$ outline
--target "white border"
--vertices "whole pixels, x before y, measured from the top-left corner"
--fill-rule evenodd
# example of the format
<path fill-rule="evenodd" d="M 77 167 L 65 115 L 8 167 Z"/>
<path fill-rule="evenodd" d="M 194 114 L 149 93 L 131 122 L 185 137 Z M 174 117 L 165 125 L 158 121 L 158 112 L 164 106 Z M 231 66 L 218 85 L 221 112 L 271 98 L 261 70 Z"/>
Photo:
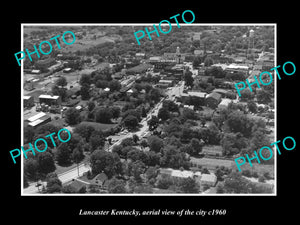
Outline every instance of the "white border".
<path fill-rule="evenodd" d="M 202 193 L 196 194 L 139 194 L 81 194 L 31 194 L 23 193 L 23 163 L 24 157 L 21 157 L 21 196 L 195 196 L 199 197 L 212 196 L 216 196 L 220 197 L 227 196 L 277 196 L 277 151 L 273 151 L 275 152 L 274 157 L 274 181 L 275 179 L 274 188 L 274 193 L 268 194 L 244 194 L 246 193 L 238 194 L 200 194 Z M 23 51 L 23 42 L 24 26 L 154 26 L 153 23 L 126 23 L 122 24 L 114 23 L 75 23 L 21 23 L 21 51 Z M 193 23 L 189 24 L 181 23 L 180 26 L 244 26 L 274 26 L 274 66 L 277 67 L 277 23 Z M 21 63 L 21 142 L 23 146 L 24 138 L 23 131 L 24 127 L 23 118 L 23 79 L 24 75 L 23 70 L 23 60 Z M 275 82 L 274 106 L 275 110 L 275 122 L 274 141 L 278 140 L 277 139 L 277 76 L 273 76 L 276 77 Z M 175 23 L 170 23 L 173 25 L 178 25 Z M 159 23 L 154 23 L 156 26 Z M 168 24 L 162 24 L 163 26 Z"/>

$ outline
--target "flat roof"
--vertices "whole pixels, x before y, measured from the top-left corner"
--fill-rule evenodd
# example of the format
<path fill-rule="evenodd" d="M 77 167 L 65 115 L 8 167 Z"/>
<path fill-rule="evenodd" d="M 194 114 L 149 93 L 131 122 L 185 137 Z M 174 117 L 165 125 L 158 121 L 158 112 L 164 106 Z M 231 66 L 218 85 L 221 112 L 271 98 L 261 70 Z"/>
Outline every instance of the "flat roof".
<path fill-rule="evenodd" d="M 27 119 L 28 121 L 32 122 L 36 120 L 41 118 L 42 117 L 46 115 L 46 113 L 42 112 L 39 113 Z"/>
<path fill-rule="evenodd" d="M 55 100 L 59 98 L 59 96 L 53 95 L 40 95 L 39 98 L 50 99 L 55 99 Z"/>
<path fill-rule="evenodd" d="M 204 92 L 196 92 L 190 91 L 192 92 L 188 92 L 188 95 L 195 96 L 203 98 L 208 94 Z"/>
<path fill-rule="evenodd" d="M 33 96 L 23 96 L 23 99 L 28 100 L 31 98 L 33 98 Z"/>
<path fill-rule="evenodd" d="M 201 181 L 212 182 L 216 182 L 217 178 L 215 175 L 216 174 L 202 174 L 201 179 Z"/>
<path fill-rule="evenodd" d="M 45 116 L 32 122 L 31 122 L 27 124 L 31 126 L 36 126 L 48 119 L 51 117 L 49 116 Z"/>

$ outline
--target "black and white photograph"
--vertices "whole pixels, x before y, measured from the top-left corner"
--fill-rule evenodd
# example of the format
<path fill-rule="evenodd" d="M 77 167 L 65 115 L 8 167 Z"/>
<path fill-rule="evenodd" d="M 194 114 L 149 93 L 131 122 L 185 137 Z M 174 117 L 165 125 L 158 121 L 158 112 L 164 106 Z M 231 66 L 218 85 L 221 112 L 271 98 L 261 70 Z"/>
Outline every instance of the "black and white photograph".
<path fill-rule="evenodd" d="M 275 67 L 276 45 L 276 24 L 182 24 L 179 29 L 175 24 L 170 25 L 137 24 L 59 25 L 23 24 L 23 41 L 25 56 L 23 62 L 23 149 L 28 150 L 23 157 L 22 195 L 67 195 L 71 194 L 90 195 L 138 195 L 142 194 L 149 195 L 272 195 L 276 194 L 276 170 L 274 164 L 275 152 L 262 151 L 262 159 L 253 159 L 243 164 L 234 159 L 241 157 L 254 157 L 254 151 L 275 142 L 275 120 L 276 112 L 274 84 L 276 80 L 275 70 L 270 75 L 260 76 L 263 71 L 268 71 Z M 147 33 L 150 37 L 136 38 L 134 33 Z M 168 34 L 156 34 L 170 30 Z M 255 84 L 256 77 L 261 80 Z M 61 131 L 66 128 L 69 133 Z M 234 85 L 240 82 L 241 87 Z"/>
<path fill-rule="evenodd" d="M 298 40 L 296 4 L 285 2 L 278 3 L 256 2 L 196 2 L 192 5 L 187 2 L 120 2 L 88 2 L 19 3 L 5 8 L 2 19 L 3 28 L 1 37 L 3 48 L 1 102 L 2 134 L 2 186 L 3 221 L 13 222 L 20 218 L 22 223 L 111 224 L 131 225 L 152 224 L 267 224 L 279 221 L 297 221 L 297 175 L 299 160 L 296 142 L 297 138 L 298 119 L 297 92 Z"/>

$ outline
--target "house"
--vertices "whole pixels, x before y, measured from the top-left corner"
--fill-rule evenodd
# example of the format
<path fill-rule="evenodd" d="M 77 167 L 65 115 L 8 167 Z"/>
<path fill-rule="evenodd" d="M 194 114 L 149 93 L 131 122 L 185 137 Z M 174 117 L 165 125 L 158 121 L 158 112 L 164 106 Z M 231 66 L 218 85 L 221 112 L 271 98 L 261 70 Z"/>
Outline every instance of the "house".
<path fill-rule="evenodd" d="M 174 80 L 159 80 L 158 84 L 156 85 L 161 88 L 165 88 L 173 86 L 174 82 Z"/>
<path fill-rule="evenodd" d="M 92 184 L 102 187 L 102 188 L 107 187 L 107 183 L 108 179 L 107 175 L 105 173 L 101 173 L 97 175 L 92 179 L 91 184 Z"/>
<path fill-rule="evenodd" d="M 219 93 L 213 92 L 211 93 L 207 95 L 206 95 L 205 99 L 206 103 L 207 106 L 214 109 L 217 107 L 221 100 L 221 95 Z"/>
<path fill-rule="evenodd" d="M 223 98 L 225 99 L 221 99 L 223 100 L 219 103 L 218 108 L 222 109 L 226 109 L 228 106 L 230 102 L 231 104 L 232 100 L 231 99 Z"/>
<path fill-rule="evenodd" d="M 74 192 L 75 193 L 85 193 L 88 186 L 88 184 L 87 183 L 82 181 L 78 179 L 73 180 L 69 185 L 66 186 L 72 187 L 71 188 Z"/>
<path fill-rule="evenodd" d="M 37 114 L 36 115 L 31 117 L 27 119 L 29 121 L 28 125 L 34 128 L 40 125 L 46 124 L 47 123 L 51 121 L 51 117 L 46 114 L 47 113 L 42 112 Z"/>
<path fill-rule="evenodd" d="M 24 107 L 30 107 L 34 106 L 34 97 L 32 96 L 23 96 Z"/>
<path fill-rule="evenodd" d="M 214 89 L 213 92 L 215 92 L 221 95 L 222 98 L 224 98 L 228 95 L 229 91 L 225 89 L 217 88 L 219 89 Z"/>
<path fill-rule="evenodd" d="M 201 187 L 202 185 L 215 186 L 217 182 L 217 178 L 215 174 L 202 174 L 201 178 L 200 179 L 200 183 Z"/>
<path fill-rule="evenodd" d="M 45 95 L 43 94 L 39 96 L 39 103 L 41 104 L 43 103 L 47 105 L 59 105 L 61 104 L 61 100 L 60 96 L 52 95 Z"/>
<path fill-rule="evenodd" d="M 176 170 L 169 168 L 161 168 L 160 170 L 160 174 L 164 174 L 180 180 L 190 178 L 188 177 L 193 178 L 194 176 L 194 172 L 185 170 Z"/>

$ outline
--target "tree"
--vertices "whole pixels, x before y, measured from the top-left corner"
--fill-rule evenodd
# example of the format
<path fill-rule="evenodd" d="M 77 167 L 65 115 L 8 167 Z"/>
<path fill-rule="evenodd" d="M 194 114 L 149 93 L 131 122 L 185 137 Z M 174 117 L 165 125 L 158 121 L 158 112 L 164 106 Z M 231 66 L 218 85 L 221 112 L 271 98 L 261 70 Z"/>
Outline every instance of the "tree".
<path fill-rule="evenodd" d="M 225 130 L 229 130 L 229 132 L 231 132 L 238 133 L 238 132 L 242 133 L 245 137 L 249 137 L 251 135 L 252 131 L 252 126 L 253 128 L 254 123 L 253 119 L 249 118 L 247 115 L 240 111 L 234 111 L 229 114 L 227 119 L 225 122 Z"/>
<path fill-rule="evenodd" d="M 79 134 L 82 138 L 84 138 L 86 142 L 89 142 L 89 140 L 92 134 L 94 133 L 95 129 L 93 126 L 87 124 L 81 123 L 79 124 L 75 127 L 74 132 L 75 133 Z"/>
<path fill-rule="evenodd" d="M 139 138 L 135 133 L 134 135 L 133 133 L 132 138 L 135 144 L 137 144 L 138 140 L 139 142 Z"/>
<path fill-rule="evenodd" d="M 251 193 L 251 182 L 245 178 L 241 176 L 241 173 L 235 172 L 230 173 L 225 179 L 223 188 L 225 193 Z"/>
<path fill-rule="evenodd" d="M 145 170 L 146 166 L 145 165 L 142 161 L 138 160 L 137 161 L 131 162 L 130 162 L 128 166 L 129 168 L 129 175 L 133 176 L 136 182 L 140 183 L 142 181 L 141 174 L 143 174 Z"/>
<path fill-rule="evenodd" d="M 173 146 L 166 146 L 163 151 L 163 155 L 160 160 L 160 165 L 163 167 L 168 167 L 176 169 L 178 169 L 181 167 L 188 169 L 189 167 L 189 161 L 185 154 L 186 153 L 181 152 Z"/>
<path fill-rule="evenodd" d="M 139 121 L 138 121 L 137 117 L 136 117 L 132 115 L 128 115 L 124 120 L 124 124 L 126 128 L 130 130 L 134 130 L 139 125 Z"/>
<path fill-rule="evenodd" d="M 257 91 L 257 95 L 256 95 L 258 103 L 260 103 L 267 104 L 271 102 L 271 96 L 269 92 L 263 89 Z"/>
<path fill-rule="evenodd" d="M 155 166 L 149 166 L 145 173 L 147 180 L 149 181 L 153 179 L 156 179 L 158 175 L 159 171 L 158 170 Z"/>
<path fill-rule="evenodd" d="M 37 157 L 39 172 L 45 174 L 52 172 L 56 169 L 54 161 L 53 156 L 50 152 L 45 152 L 43 153 L 38 155 Z"/>
<path fill-rule="evenodd" d="M 213 60 L 209 57 L 206 57 L 204 61 L 204 66 L 208 67 L 212 65 L 213 64 Z"/>
<path fill-rule="evenodd" d="M 205 71 L 205 76 L 210 76 L 216 78 L 224 78 L 226 74 L 222 68 L 220 67 L 210 67 L 212 68 L 207 68 Z"/>
<path fill-rule="evenodd" d="M 94 131 L 90 137 L 89 141 L 91 152 L 93 152 L 97 149 L 101 149 L 104 145 L 105 144 L 105 140 L 103 132 L 100 130 L 98 131 Z"/>
<path fill-rule="evenodd" d="M 149 125 L 149 130 L 151 131 L 155 130 L 158 126 L 159 124 L 159 120 L 157 116 L 153 115 L 150 120 L 147 121 L 148 127 Z"/>
<path fill-rule="evenodd" d="M 178 105 L 174 102 L 169 100 L 165 100 L 163 103 L 163 106 L 161 106 L 167 109 L 172 112 L 178 112 L 179 110 L 179 109 Z"/>
<path fill-rule="evenodd" d="M 55 173 L 49 173 L 46 178 L 47 186 L 47 191 L 48 193 L 61 192 L 62 187 L 62 183 L 57 176 L 57 174 Z"/>
<path fill-rule="evenodd" d="M 81 84 L 79 85 L 84 85 L 85 84 L 90 85 L 92 83 L 91 80 L 91 76 L 87 74 L 82 74 L 79 82 Z"/>
<path fill-rule="evenodd" d="M 159 89 L 155 88 L 153 88 L 149 93 L 150 100 L 155 101 L 153 102 L 158 102 L 160 99 L 160 93 Z"/>
<path fill-rule="evenodd" d="M 114 178 L 112 178 L 108 183 L 108 192 L 111 193 L 124 193 L 128 192 L 126 190 L 125 184 L 126 185 L 124 181 Z"/>
<path fill-rule="evenodd" d="M 199 67 L 199 65 L 200 65 L 202 61 L 200 56 L 196 56 L 193 61 L 193 67 Z"/>
<path fill-rule="evenodd" d="M 194 79 L 192 76 L 192 72 L 188 71 L 185 71 L 183 76 L 184 82 L 185 80 L 185 85 L 191 87 L 193 87 Z"/>
<path fill-rule="evenodd" d="M 96 111 L 95 118 L 96 122 L 101 123 L 111 123 L 112 113 L 110 109 L 108 108 L 100 108 Z"/>
<path fill-rule="evenodd" d="M 26 160 L 25 159 L 24 166 L 24 175 L 29 178 L 28 179 L 36 181 L 39 177 L 38 176 L 38 171 L 39 167 L 38 162 L 36 159 L 30 158 Z"/>
<path fill-rule="evenodd" d="M 198 183 L 193 179 L 189 177 L 187 179 L 180 181 L 179 186 L 180 191 L 184 193 L 199 193 L 199 189 L 200 187 Z"/>
<path fill-rule="evenodd" d="M 33 127 L 29 126 L 25 126 L 24 129 L 24 133 L 25 143 L 32 142 L 35 135 L 35 133 Z"/>
<path fill-rule="evenodd" d="M 72 152 L 68 144 L 66 143 L 62 143 L 58 146 L 55 157 L 58 164 L 62 166 L 70 165 L 72 160 L 71 159 L 71 154 Z"/>
<path fill-rule="evenodd" d="M 67 123 L 71 125 L 75 125 L 79 123 L 81 121 L 80 112 L 75 108 L 73 107 L 66 110 L 65 115 L 65 119 Z"/>
<path fill-rule="evenodd" d="M 122 164 L 118 155 L 114 153 L 108 152 L 101 150 L 96 150 L 91 154 L 90 158 L 90 162 L 92 170 L 92 173 L 96 175 L 102 172 L 103 172 L 110 178 L 114 176 L 115 175 L 122 173 Z"/>
<path fill-rule="evenodd" d="M 59 78 L 58 78 L 55 83 L 56 85 L 62 87 L 62 88 L 67 85 L 67 81 L 65 77 L 63 76 Z"/>
<path fill-rule="evenodd" d="M 71 156 L 74 163 L 75 162 L 77 165 L 78 175 L 79 177 L 79 165 L 78 165 L 84 158 L 83 150 L 82 145 L 78 145 L 73 151 Z"/>
<path fill-rule="evenodd" d="M 170 114 L 168 110 L 169 109 L 167 109 L 163 107 L 159 109 L 158 114 L 158 118 L 162 120 L 163 121 L 165 121 L 170 118 Z"/>
<path fill-rule="evenodd" d="M 60 96 L 63 102 L 66 101 L 67 97 L 67 92 L 66 88 L 60 88 L 56 85 L 54 85 L 51 90 L 51 91 L 53 95 L 57 95 Z"/>
<path fill-rule="evenodd" d="M 246 101 L 251 100 L 254 98 L 254 93 L 249 90 L 250 89 L 247 89 L 243 90 L 240 94 L 241 96 L 240 97 L 242 101 Z"/>
<path fill-rule="evenodd" d="M 110 108 L 112 114 L 112 118 L 117 119 L 120 115 L 121 111 L 119 107 L 114 106 Z"/>
<path fill-rule="evenodd" d="M 90 88 L 89 84 L 85 83 L 81 86 L 80 92 L 82 100 L 88 100 L 90 97 Z"/>
<path fill-rule="evenodd" d="M 245 149 L 248 145 L 247 139 L 243 137 L 240 133 L 225 133 L 221 141 L 221 143 L 223 150 L 223 155 L 226 156 L 234 155 L 240 153 L 240 152 L 244 147 Z"/>
<path fill-rule="evenodd" d="M 159 151 L 163 148 L 164 144 L 162 139 L 155 135 L 151 135 L 153 136 L 150 136 L 147 138 L 148 144 L 150 148 L 150 150 L 156 152 L 161 152 Z"/>
<path fill-rule="evenodd" d="M 90 113 L 95 107 L 95 103 L 93 101 L 89 101 L 87 104 L 87 106 Z"/>
<path fill-rule="evenodd" d="M 121 89 L 121 85 L 119 81 L 117 80 L 114 80 L 110 81 L 108 85 L 110 89 L 110 91 L 119 91 Z"/>
<path fill-rule="evenodd" d="M 189 150 L 187 153 L 194 156 L 198 156 L 200 152 L 201 153 L 202 151 L 202 146 L 201 142 L 197 139 L 196 138 L 192 138 L 188 146 L 188 150 Z"/>
<path fill-rule="evenodd" d="M 250 112 L 255 113 L 257 112 L 257 106 L 255 102 L 253 101 L 248 101 L 247 104 L 247 106 Z"/>
<path fill-rule="evenodd" d="M 169 175 L 163 174 L 158 178 L 157 186 L 158 188 L 163 189 L 168 189 L 172 184 L 173 186 L 173 181 L 171 177 Z"/>
<path fill-rule="evenodd" d="M 126 138 L 122 140 L 121 145 L 121 146 L 125 147 L 129 146 L 133 146 L 135 144 L 133 140 L 133 138 L 129 138 L 131 137 L 127 138 Z"/>
<path fill-rule="evenodd" d="M 161 157 L 160 153 L 156 153 L 152 151 L 148 151 L 146 152 L 147 158 L 147 162 L 145 164 L 148 166 L 155 166 L 160 165 L 160 159 Z"/>

